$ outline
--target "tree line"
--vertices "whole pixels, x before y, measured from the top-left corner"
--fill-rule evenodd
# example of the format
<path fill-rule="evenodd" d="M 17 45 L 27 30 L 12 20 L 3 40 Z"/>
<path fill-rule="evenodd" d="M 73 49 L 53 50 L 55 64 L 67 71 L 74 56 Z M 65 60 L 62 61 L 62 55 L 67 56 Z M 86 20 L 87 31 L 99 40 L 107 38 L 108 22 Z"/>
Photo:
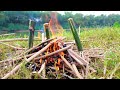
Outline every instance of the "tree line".
<path fill-rule="evenodd" d="M 34 19 L 36 21 L 36 25 L 35 27 L 36 29 L 40 29 L 43 28 L 43 24 L 46 23 L 48 23 L 51 17 L 51 11 L 0 11 L 0 30 L 28 30 L 29 19 Z M 120 15 L 116 14 L 111 14 L 107 16 L 102 14 L 100 16 L 90 15 L 86 15 L 86 16 L 80 13 L 73 14 L 72 12 L 65 12 L 65 14 L 63 15 L 59 13 L 57 13 L 57 18 L 61 26 L 66 29 L 69 29 L 68 20 L 68 18 L 73 18 L 76 26 L 78 29 L 79 25 L 81 27 L 85 27 L 89 28 L 94 27 L 92 28 L 101 27 L 110 27 L 114 25 L 116 22 L 118 26 L 119 22 L 120 24 Z"/>

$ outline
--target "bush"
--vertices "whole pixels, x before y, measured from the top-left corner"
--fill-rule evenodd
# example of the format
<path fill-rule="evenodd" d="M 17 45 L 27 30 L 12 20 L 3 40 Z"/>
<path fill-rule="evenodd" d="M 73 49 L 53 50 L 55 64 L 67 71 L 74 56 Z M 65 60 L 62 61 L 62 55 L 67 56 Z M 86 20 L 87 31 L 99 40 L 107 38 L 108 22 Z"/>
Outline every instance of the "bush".
<path fill-rule="evenodd" d="M 120 23 L 119 22 L 115 22 L 113 25 L 114 28 L 119 28 L 120 27 Z"/>

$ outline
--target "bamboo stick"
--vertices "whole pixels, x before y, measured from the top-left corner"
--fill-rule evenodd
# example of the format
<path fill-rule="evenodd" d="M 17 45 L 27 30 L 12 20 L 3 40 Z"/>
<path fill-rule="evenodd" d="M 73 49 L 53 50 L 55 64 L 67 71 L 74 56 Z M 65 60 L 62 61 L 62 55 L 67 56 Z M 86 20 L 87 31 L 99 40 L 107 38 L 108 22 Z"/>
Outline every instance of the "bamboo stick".
<path fill-rule="evenodd" d="M 3 77 L 0 79 L 6 79 L 11 75 L 12 75 L 20 68 L 23 63 L 24 62 L 21 63 L 14 68 L 13 70 L 8 73 Z"/>
<path fill-rule="evenodd" d="M 83 78 L 78 71 L 78 70 L 75 64 L 73 62 L 72 66 L 76 75 L 79 79 L 83 79 Z"/>
<path fill-rule="evenodd" d="M 0 43 L 1 44 L 2 44 L 10 47 L 16 50 L 25 50 L 25 48 L 16 47 L 9 44 L 8 44 L 1 42 Z"/>
<path fill-rule="evenodd" d="M 75 79 L 71 77 L 72 76 L 66 75 L 64 72 L 63 76 L 68 77 L 70 79 Z"/>
<path fill-rule="evenodd" d="M 74 72 L 75 71 L 68 70 L 66 67 L 65 69 L 66 71 L 74 75 L 75 76 L 76 76 Z M 67 67 L 69 66 L 64 66 Z"/>
<path fill-rule="evenodd" d="M 71 57 L 75 59 L 73 60 L 76 60 L 80 65 L 84 65 L 81 61 L 70 52 L 69 51 L 68 49 L 68 51 Z"/>
<path fill-rule="evenodd" d="M 89 62 L 88 62 L 82 58 L 71 49 L 68 49 L 69 54 L 73 57 L 73 56 L 79 59 L 78 60 L 77 59 L 75 59 L 78 62 L 81 60 L 81 61 L 85 65 L 89 64 Z M 79 60 L 79 61 L 78 60 Z"/>
<path fill-rule="evenodd" d="M 15 39 L 10 39 L 0 40 L 0 42 L 6 42 L 19 41 L 28 41 L 28 38 L 13 38 Z M 37 38 L 35 38 L 35 41 L 41 41 Z"/>
<path fill-rule="evenodd" d="M 45 61 L 41 66 L 40 71 L 39 69 L 38 74 L 40 74 L 43 70 L 45 67 Z"/>
<path fill-rule="evenodd" d="M 4 60 L 0 61 L 0 65 L 2 63 L 12 62 L 10 63 L 17 61 L 18 61 L 24 58 L 23 56 L 19 57 L 18 57 L 15 59 Z M 35 54 L 36 53 L 34 53 L 26 55 L 27 58 Z"/>
<path fill-rule="evenodd" d="M 59 54 L 62 60 L 68 65 L 70 69 L 74 72 L 74 70 L 72 66 L 64 57 Z"/>

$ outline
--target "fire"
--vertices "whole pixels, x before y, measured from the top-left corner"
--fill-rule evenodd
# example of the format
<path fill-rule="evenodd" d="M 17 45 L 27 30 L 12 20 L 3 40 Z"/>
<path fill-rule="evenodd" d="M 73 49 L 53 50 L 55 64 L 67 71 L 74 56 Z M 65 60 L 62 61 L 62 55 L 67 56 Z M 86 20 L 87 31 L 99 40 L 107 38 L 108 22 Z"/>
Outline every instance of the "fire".
<path fill-rule="evenodd" d="M 64 57 L 65 53 L 64 55 L 64 52 L 59 53 L 62 54 L 60 55 Z"/>
<path fill-rule="evenodd" d="M 52 38 L 56 37 L 57 35 L 62 36 L 63 36 L 63 32 L 64 30 L 60 24 L 57 19 L 57 13 L 53 12 L 52 14 L 51 12 L 51 18 L 49 22 L 49 29 L 52 35 Z M 50 62 L 54 63 L 54 67 L 55 67 L 57 71 L 60 70 L 60 69 L 62 65 L 61 60 L 63 59 L 59 58 L 59 56 L 57 54 L 53 57 L 47 57 L 46 59 L 46 63 L 52 63 Z M 55 51 L 59 50 L 60 48 L 58 44 L 58 43 L 62 43 L 62 40 L 61 39 L 57 40 L 55 38 L 53 45 L 52 45 L 47 49 L 45 54 L 47 55 L 48 54 Z M 62 55 L 64 58 L 64 52 L 61 52 L 60 55 Z M 40 59 L 40 62 L 42 62 L 42 59 Z M 47 19 L 48 19 L 47 15 L 46 18 Z"/>
<path fill-rule="evenodd" d="M 52 38 L 53 37 L 57 36 L 58 33 L 59 36 L 63 36 L 63 32 L 64 30 L 60 24 L 57 19 L 57 13 L 53 12 L 51 14 L 51 18 L 49 22 L 49 27 L 52 34 Z"/>

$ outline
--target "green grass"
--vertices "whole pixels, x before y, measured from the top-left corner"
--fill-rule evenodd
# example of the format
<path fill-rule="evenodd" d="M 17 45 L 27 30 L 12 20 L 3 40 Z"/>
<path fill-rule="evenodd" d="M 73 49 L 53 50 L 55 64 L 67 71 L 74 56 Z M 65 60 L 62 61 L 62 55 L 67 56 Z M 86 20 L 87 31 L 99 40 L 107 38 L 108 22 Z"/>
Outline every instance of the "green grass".
<path fill-rule="evenodd" d="M 97 73 L 94 73 L 87 78 L 94 78 L 98 79 L 102 77 L 106 78 L 110 78 L 109 77 L 111 74 L 116 65 L 120 62 L 120 28 L 104 27 L 106 28 L 92 28 L 88 29 L 90 28 L 80 29 L 83 31 L 80 34 L 80 39 L 82 40 L 86 40 L 86 42 L 82 42 L 83 48 L 103 48 L 105 52 L 105 57 L 104 61 L 102 61 L 98 59 L 97 58 L 96 63 L 93 63 L 93 67 L 97 70 Z M 27 68 L 23 68 L 21 69 L 16 73 L 14 77 L 17 78 L 30 78 L 29 74 L 31 73 L 25 69 Z M 5 53 L 10 52 L 13 50 L 11 49 L 5 48 L 7 47 L 0 44 L 0 59 L 3 60 L 7 58 Z M 10 43 L 15 46 L 17 45 L 21 47 L 26 47 L 27 49 L 28 45 L 28 42 L 26 41 L 21 41 L 23 42 L 16 41 L 18 42 Z M 66 38 L 66 40 L 73 40 L 73 37 L 71 32 L 69 31 L 67 31 L 63 33 L 63 37 L 64 35 Z M 23 34 L 25 35 L 21 34 L 23 35 L 14 36 L 0 37 L 0 39 L 6 39 L 20 37 L 24 37 L 24 38 L 28 37 L 28 34 Z M 120 65 L 119 67 L 115 73 L 114 72 L 113 78 L 118 79 L 120 79 Z M 104 69 L 105 66 L 106 68 L 106 72 L 105 76 L 103 73 Z M 24 72 L 24 73 L 23 77 L 19 77 L 19 75 L 23 74 L 23 70 Z M 35 45 L 39 43 L 35 41 L 34 44 Z M 11 77 L 13 77 L 12 75 Z M 37 37 L 37 34 L 36 35 Z M 59 37 L 59 34 L 58 35 Z"/>

